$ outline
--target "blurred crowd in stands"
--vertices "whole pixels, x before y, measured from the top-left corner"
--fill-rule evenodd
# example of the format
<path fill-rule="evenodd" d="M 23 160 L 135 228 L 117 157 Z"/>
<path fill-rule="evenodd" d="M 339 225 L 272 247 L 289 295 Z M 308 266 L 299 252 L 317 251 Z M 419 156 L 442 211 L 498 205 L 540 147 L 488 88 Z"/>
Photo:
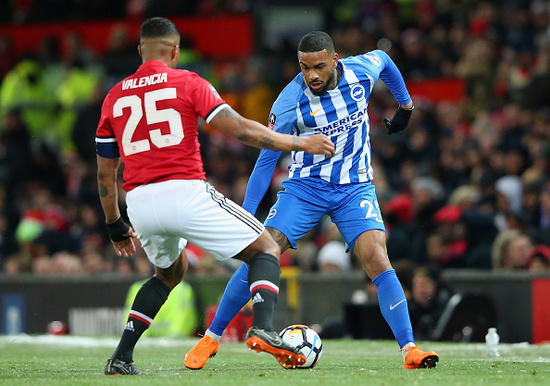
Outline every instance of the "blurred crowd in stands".
<path fill-rule="evenodd" d="M 407 131 L 388 137 L 381 119 L 393 116 L 397 103 L 382 83 L 376 86 L 369 105 L 375 183 L 387 229 L 389 256 L 393 262 L 403 261 L 437 270 L 455 268 L 543 271 L 550 267 L 550 1 L 367 0 L 341 2 L 337 6 L 316 2 L 327 9 L 325 30 L 331 34 L 341 58 L 381 48 L 389 53 L 409 82 L 454 78 L 464 84 L 464 97 L 452 99 L 413 96 L 415 108 Z M 30 271 L 38 275 L 114 272 L 150 274 L 151 266 L 141 249 L 133 259 L 120 259 L 114 254 L 103 224 L 104 218 L 97 195 L 94 135 L 103 98 L 112 85 L 134 72 L 140 63 L 135 40 L 122 27 L 113 29 L 106 54 L 99 56 L 70 30 L 62 40 L 40 35 L 40 50 L 21 57 L 14 56 L 9 36 L 0 37 L 0 271 L 11 275 Z M 228 103 L 245 116 L 266 123 L 270 106 L 282 88 L 299 72 L 294 45 L 287 45 L 275 51 L 260 47 L 250 57 L 217 63 L 194 49 L 193 42 L 183 39 L 180 67 L 190 69 L 211 81 Z M 55 22 L 80 19 L 140 17 L 240 12 L 254 14 L 254 7 L 271 1 L 90 1 L 19 0 L 1 3 L 0 23 Z M 237 203 L 242 203 L 247 181 L 259 152 L 225 136 L 202 123 L 200 139 L 207 176 L 216 188 Z M 345 271 L 359 268 L 357 260 L 346 252 L 337 230 L 328 218 L 299 242 L 299 249 L 282 255 L 282 265 L 300 266 L 305 271 Z M 222 264 L 197 248 L 189 246 L 190 268 L 196 272 L 229 272 L 234 266 Z M 289 157 L 283 153 L 269 190 L 256 215 L 263 221 L 286 175 Z"/>

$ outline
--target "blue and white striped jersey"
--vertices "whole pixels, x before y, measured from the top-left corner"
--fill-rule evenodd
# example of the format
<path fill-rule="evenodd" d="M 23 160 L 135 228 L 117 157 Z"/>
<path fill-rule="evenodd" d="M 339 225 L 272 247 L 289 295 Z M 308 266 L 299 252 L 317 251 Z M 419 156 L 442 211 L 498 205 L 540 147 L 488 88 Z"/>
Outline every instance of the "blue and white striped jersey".
<path fill-rule="evenodd" d="M 336 88 L 320 96 L 314 95 L 308 87 L 301 72 L 284 89 L 273 104 L 269 118 L 270 125 L 278 132 L 308 137 L 320 133 L 329 136 L 335 145 L 335 155 L 331 158 L 321 155 L 312 155 L 299 150 L 291 153 L 293 162 L 289 167 L 289 179 L 318 178 L 334 184 L 342 184 L 370 182 L 373 178 L 369 132 L 370 126 L 367 110 L 368 102 L 375 83 L 380 78 L 388 87 L 398 102 L 403 105 L 409 103 L 411 99 L 401 74 L 389 56 L 384 51 L 376 50 L 368 53 L 339 60 L 338 66 L 342 73 L 342 77 Z M 262 150 L 250 179 L 243 206 L 253 214 L 268 187 L 275 165 L 281 152 L 269 150 Z"/>

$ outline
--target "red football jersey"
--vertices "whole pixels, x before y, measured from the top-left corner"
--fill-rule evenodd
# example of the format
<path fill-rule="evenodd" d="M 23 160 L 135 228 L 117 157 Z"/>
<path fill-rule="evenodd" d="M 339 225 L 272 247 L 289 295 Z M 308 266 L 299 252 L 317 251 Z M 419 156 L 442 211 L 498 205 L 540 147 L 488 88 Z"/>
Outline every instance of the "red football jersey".
<path fill-rule="evenodd" d="M 202 117 L 208 122 L 222 109 L 228 106 L 210 83 L 194 73 L 186 70 L 172 69 L 160 61 L 147 61 L 140 66 L 136 73 L 114 86 L 104 100 L 101 117 L 96 134 L 97 150 L 99 155 L 108 158 L 115 158 L 121 156 L 125 166 L 123 187 L 127 192 L 139 185 L 175 179 L 205 179 L 198 138 L 198 118 Z"/>

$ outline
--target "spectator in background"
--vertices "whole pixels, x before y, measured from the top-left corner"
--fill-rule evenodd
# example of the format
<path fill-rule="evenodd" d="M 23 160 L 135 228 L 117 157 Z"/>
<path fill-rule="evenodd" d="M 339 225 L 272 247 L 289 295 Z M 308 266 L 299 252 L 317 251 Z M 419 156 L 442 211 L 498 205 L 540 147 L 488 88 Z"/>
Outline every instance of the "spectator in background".
<path fill-rule="evenodd" d="M 430 340 L 430 339 L 441 316 L 449 300 L 453 294 L 451 290 L 442 284 L 440 273 L 439 269 L 424 267 L 421 266 L 415 269 L 412 279 L 412 298 L 409 304 L 412 325 L 420 339 Z"/>
<path fill-rule="evenodd" d="M 55 130 L 58 144 L 62 153 L 67 154 L 74 153 L 77 149 L 73 139 L 73 130 L 75 130 L 75 122 L 77 121 L 79 112 L 97 103 L 98 91 L 101 79 L 100 74 L 91 70 L 82 62 L 78 59 L 74 59 L 73 62 L 67 64 L 66 73 L 65 77 L 57 89 L 57 98 L 59 101 L 61 110 L 59 114 L 59 118 Z"/>
<path fill-rule="evenodd" d="M 529 134 L 526 139 L 528 150 L 528 159 L 530 159 L 531 163 L 522 174 L 522 180 L 524 184 L 534 183 L 550 179 L 550 142 L 543 135 L 537 134 Z"/>
<path fill-rule="evenodd" d="M 104 81 L 104 69 L 99 64 L 95 54 L 86 43 L 81 35 L 74 31 L 70 31 L 65 36 L 63 40 L 64 51 L 62 72 L 63 76 L 59 81 L 54 91 L 58 98 L 60 106 L 60 113 L 56 129 L 59 139 L 61 151 L 65 154 L 83 150 L 82 158 L 91 156 L 83 148 L 82 143 L 87 140 L 89 145 L 94 149 L 93 160 L 95 160 L 95 149 L 93 139 L 86 130 L 90 126 L 90 122 L 97 122 L 99 115 L 94 119 L 92 111 L 101 107 L 101 102 L 104 95 L 103 85 Z M 75 135 L 75 131 L 82 135 L 82 137 Z"/>
<path fill-rule="evenodd" d="M 90 204 L 82 204 L 76 208 L 77 211 L 75 220 L 70 229 L 71 235 L 77 239 L 82 253 L 97 253 L 104 254 L 110 251 L 110 241 L 104 225 L 99 216 L 99 208 Z"/>
<path fill-rule="evenodd" d="M 540 212 L 541 206 L 540 207 L 541 186 L 542 184 L 540 180 L 530 181 L 524 181 L 523 184 L 522 201 L 522 205 L 525 215 L 528 218 L 529 234 L 533 235 L 534 239 L 537 239 L 539 230 L 541 214 Z"/>
<path fill-rule="evenodd" d="M 412 299 L 412 282 L 417 265 L 411 261 L 406 259 L 402 259 L 404 260 L 397 261 L 394 265 L 396 273 L 402 284 L 403 289 L 407 300 Z"/>
<path fill-rule="evenodd" d="M 532 239 L 527 235 L 515 229 L 502 232 L 494 239 L 492 252 L 493 268 L 499 270 L 520 270 L 526 268 L 530 253 L 533 247 Z"/>
<path fill-rule="evenodd" d="M 494 216 L 492 206 L 487 210 L 485 208 L 486 204 L 479 188 L 473 185 L 463 185 L 454 190 L 449 199 L 449 204 L 462 209 L 462 213 L 460 220 L 464 228 L 464 236 L 467 243 L 467 249 L 463 261 L 463 268 L 484 269 L 492 269 L 491 254 L 491 247 L 494 239 L 498 233 L 494 223 Z"/>
<path fill-rule="evenodd" d="M 217 78 L 217 74 L 214 70 L 214 63 L 203 56 L 196 48 L 194 39 L 188 36 L 182 36 L 180 51 L 180 57 L 176 68 L 186 69 L 197 73 L 206 79 L 215 87 L 217 87 L 219 82 Z"/>
<path fill-rule="evenodd" d="M 402 69 L 403 75 L 406 79 L 416 79 L 414 80 L 428 78 L 434 75 L 433 71 L 437 71 L 437 69 L 432 69 L 429 65 L 426 52 L 426 42 L 424 34 L 419 30 L 415 28 L 410 28 L 403 31 L 401 35 L 401 48 L 403 52 L 403 56 L 399 62 L 397 63 L 400 69 Z"/>
<path fill-rule="evenodd" d="M 5 184 L 9 187 L 9 200 L 14 195 L 22 193 L 27 182 L 33 177 L 34 163 L 34 157 L 31 146 L 31 138 L 23 121 L 21 109 L 11 109 L 6 112 L 4 120 L 4 124 L 0 124 L 0 183 Z"/>
<path fill-rule="evenodd" d="M 52 193 L 47 187 L 37 187 L 33 194 L 28 197 L 29 202 L 28 207 L 23 213 L 21 222 L 18 225 L 15 232 L 15 237 L 19 244 L 20 256 L 23 260 L 30 259 L 34 265 L 35 259 L 46 257 L 50 257 L 58 252 L 65 253 L 69 252 L 73 254 L 78 252 L 79 245 L 78 240 L 69 233 L 70 221 L 64 206 L 57 202 Z M 67 272 L 74 272 L 70 268 Z M 60 263 L 61 267 L 65 265 Z M 63 258 L 62 261 L 68 260 Z"/>
<path fill-rule="evenodd" d="M 495 183 L 496 195 L 496 207 L 497 213 L 495 217 L 495 224 L 499 231 L 501 232 L 509 228 L 508 219 L 510 214 L 520 214 L 522 211 L 522 185 L 520 176 L 507 175 L 498 179 Z"/>
<path fill-rule="evenodd" d="M 10 72 L 5 76 L 0 87 L 0 120 L 3 120 L 8 110 L 19 109 L 24 123 L 28 130 L 33 143 L 38 144 L 42 142 L 52 143 L 53 139 L 50 130 L 55 122 L 55 112 L 56 100 L 52 96 L 50 91 L 42 69 L 39 62 L 35 59 L 29 57 L 22 60 L 14 66 Z"/>
<path fill-rule="evenodd" d="M 39 44 L 38 53 L 38 60 L 41 66 L 48 91 L 52 95 L 56 93 L 57 86 L 63 81 L 65 74 L 65 64 L 62 59 L 61 54 L 61 49 L 58 37 L 54 35 L 48 35 L 43 37 Z"/>
<path fill-rule="evenodd" d="M 410 246 L 412 237 L 415 231 L 413 205 L 412 198 L 407 194 L 403 193 L 394 197 L 383 206 L 384 217 L 387 230 L 387 245 L 388 255 L 392 261 L 397 261 L 409 258 Z"/>
<path fill-rule="evenodd" d="M 96 55 L 84 40 L 81 34 L 75 31 L 70 31 L 65 34 L 63 41 L 64 54 L 63 55 L 63 61 L 69 68 L 75 63 L 79 63 L 87 69 L 91 71 L 97 72 L 101 71 L 101 67 L 98 66 Z"/>
<path fill-rule="evenodd" d="M 275 96 L 270 85 L 266 81 L 264 73 L 264 64 L 262 60 L 258 58 L 248 59 L 243 78 L 244 83 L 241 89 L 241 105 L 240 112 L 251 119 L 261 122 L 267 122 L 266 118 L 269 114 L 270 107 L 275 100 Z"/>
<path fill-rule="evenodd" d="M 316 249 L 317 259 L 317 269 L 321 272 L 347 272 L 353 268 L 353 262 L 351 256 L 351 252 L 347 250 L 347 246 L 344 241 L 336 224 L 332 222 L 328 216 L 325 216 L 317 227 L 320 233 L 320 237 L 317 237 L 317 245 Z M 298 247 L 306 246 L 305 254 L 309 252 L 306 244 L 308 239 L 310 240 L 315 237 L 310 236 Z M 299 248 L 295 253 L 299 256 L 302 252 Z M 313 231 L 308 233 L 313 235 Z"/>
<path fill-rule="evenodd" d="M 429 128 L 425 127 L 421 122 L 414 131 L 410 133 L 407 144 L 407 157 L 411 159 L 416 164 L 424 165 L 436 162 L 440 156 L 440 152 L 433 142 L 435 138 L 430 132 Z"/>
<path fill-rule="evenodd" d="M 462 55 L 456 64 L 455 71 L 455 75 L 466 80 L 466 90 L 467 96 L 465 110 L 468 117 L 473 117 L 479 112 L 488 108 L 492 102 L 491 99 L 492 75 L 494 67 L 493 61 L 496 49 L 494 41 L 490 39 L 482 37 L 472 37 L 466 42 Z"/>
<path fill-rule="evenodd" d="M 463 210 L 458 206 L 447 205 L 438 210 L 434 215 L 433 220 L 435 228 L 428 238 L 427 248 L 430 261 L 427 263 L 439 268 L 461 268 L 465 267 L 465 258 L 468 247 L 468 242 L 466 238 L 466 232 L 464 223 L 462 221 Z"/>
<path fill-rule="evenodd" d="M 478 188 L 469 184 L 465 184 L 467 185 L 462 185 L 454 189 L 450 195 L 448 200 L 448 204 L 452 206 L 460 209 L 463 211 L 469 210 L 473 208 L 480 197 L 480 193 Z"/>
<path fill-rule="evenodd" d="M 412 237 L 409 252 L 409 258 L 418 265 L 426 264 L 426 240 L 429 234 L 433 231 L 434 225 L 432 221 L 434 215 L 441 207 L 444 201 L 444 192 L 441 183 L 432 177 L 422 176 L 414 179 L 411 183 L 411 195 L 413 203 L 414 215 L 414 222 L 416 229 Z"/>
<path fill-rule="evenodd" d="M 87 274 L 91 275 L 100 274 L 112 271 L 112 268 L 107 260 L 102 256 L 104 255 L 90 250 L 89 252 L 81 252 L 81 259 L 83 266 L 83 271 Z"/>
<path fill-rule="evenodd" d="M 546 245 L 537 245 L 532 248 L 527 260 L 526 268 L 531 272 L 550 272 L 550 247 Z"/>
<path fill-rule="evenodd" d="M 353 304 L 370 304 L 377 305 L 378 302 L 377 297 L 377 291 L 376 287 L 368 275 L 364 275 L 364 280 L 363 282 L 364 286 L 353 291 L 350 301 Z M 409 298 L 410 293 L 407 289 L 405 285 L 404 288 L 407 299 L 411 299 Z M 401 281 L 403 282 L 403 278 L 399 275 Z"/>
<path fill-rule="evenodd" d="M 346 250 L 345 244 L 341 241 L 335 240 L 331 240 L 320 248 L 317 259 L 318 268 L 320 272 L 348 272 L 351 268 L 351 259 L 350 255 Z"/>
<path fill-rule="evenodd" d="M 24 193 L 24 195 L 33 195 L 35 190 L 36 186 L 42 186 L 51 191 L 53 195 L 63 200 L 67 193 L 66 178 L 61 162 L 60 155 L 57 148 L 52 147 L 45 143 L 41 143 L 40 145 L 33 147 L 34 163 L 33 176 L 32 180 L 28 181 L 27 189 Z"/>
<path fill-rule="evenodd" d="M 115 24 L 111 30 L 105 53 L 103 57 L 103 65 L 106 75 L 105 84 L 105 89 L 109 89 L 118 82 L 130 75 L 139 67 L 140 63 L 139 57 L 136 53 L 138 42 L 129 36 L 126 26 L 123 24 Z"/>
<path fill-rule="evenodd" d="M 101 114 L 101 106 L 105 94 L 102 83 L 97 83 L 91 92 L 89 101 L 81 106 L 76 112 L 75 122 L 72 127 L 72 131 L 70 134 L 72 142 L 75 146 L 76 152 L 83 162 L 89 165 L 95 163 L 95 157 L 96 157 L 94 140 L 96 127 L 95 122 L 99 121 Z"/>

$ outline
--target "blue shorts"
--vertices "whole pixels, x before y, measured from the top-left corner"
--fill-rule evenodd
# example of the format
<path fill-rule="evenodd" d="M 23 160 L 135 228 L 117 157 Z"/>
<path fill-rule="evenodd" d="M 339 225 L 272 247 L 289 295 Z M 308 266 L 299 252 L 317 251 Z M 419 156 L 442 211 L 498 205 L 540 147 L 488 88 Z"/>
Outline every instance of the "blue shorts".
<path fill-rule="evenodd" d="M 283 182 L 284 190 L 279 192 L 277 201 L 271 209 L 263 225 L 280 230 L 288 239 L 292 248 L 297 249 L 297 241 L 318 224 L 324 214 L 329 215 L 338 228 L 344 240 L 349 247 L 353 248 L 356 239 L 363 233 L 370 230 L 380 230 L 385 232 L 385 229 L 374 185 L 370 183 L 362 183 L 338 185 L 327 182 L 321 179 L 306 178 L 299 181 L 289 180 Z"/>

